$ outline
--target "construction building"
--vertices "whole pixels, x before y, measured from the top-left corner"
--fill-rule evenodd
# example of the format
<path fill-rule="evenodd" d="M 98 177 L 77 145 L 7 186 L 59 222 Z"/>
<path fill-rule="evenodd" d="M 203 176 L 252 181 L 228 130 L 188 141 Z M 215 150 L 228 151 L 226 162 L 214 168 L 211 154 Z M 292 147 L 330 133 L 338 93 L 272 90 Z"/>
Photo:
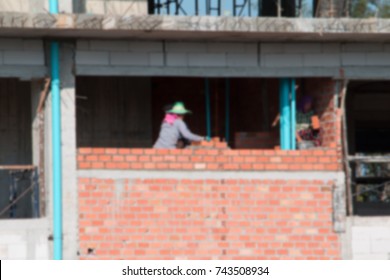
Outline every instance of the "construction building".
<path fill-rule="evenodd" d="M 0 0 L 0 259 L 52 259 L 55 242 L 62 243 L 60 255 L 65 259 L 390 259 L 390 20 L 378 18 L 356 19 L 348 18 L 350 1 L 234 1 L 58 0 L 58 11 L 46 0 Z M 153 149 L 164 114 L 164 105 L 182 100 L 194 113 L 185 120 L 193 132 L 221 140 L 183 149 Z M 296 103 L 304 95 L 312 96 L 320 124 L 321 146 L 309 149 L 296 149 L 294 132 Z M 310 18 L 303 16 L 303 2 L 310 2 Z M 273 124 L 279 114 L 281 122 Z"/>

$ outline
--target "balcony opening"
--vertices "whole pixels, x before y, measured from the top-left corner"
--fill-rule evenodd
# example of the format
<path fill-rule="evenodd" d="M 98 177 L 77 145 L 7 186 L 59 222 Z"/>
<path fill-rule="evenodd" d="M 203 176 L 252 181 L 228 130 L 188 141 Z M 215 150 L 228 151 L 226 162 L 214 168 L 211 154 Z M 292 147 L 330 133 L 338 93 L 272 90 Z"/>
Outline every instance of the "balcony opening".
<path fill-rule="evenodd" d="M 280 128 L 278 120 L 280 108 L 280 79 L 246 78 L 214 78 L 192 77 L 77 77 L 77 147 L 152 148 L 159 135 L 161 125 L 165 115 L 164 107 L 181 100 L 193 113 L 185 117 L 186 124 L 193 133 L 226 143 L 229 148 L 236 149 L 280 149 Z M 320 142 L 303 149 L 330 147 L 335 145 L 335 130 L 333 112 L 333 88 L 331 79 L 296 79 L 296 86 L 297 100 L 309 95 L 313 101 L 313 111 L 318 115 L 321 126 L 318 130 L 318 138 Z"/>
<path fill-rule="evenodd" d="M 382 215 L 390 215 L 390 108 L 390 92 L 389 90 L 390 82 L 386 81 L 356 81 L 349 84 L 346 104 L 348 145 L 351 183 L 352 188 L 353 208 L 355 215 L 369 215 L 373 216 Z"/>
<path fill-rule="evenodd" d="M 37 167 L 32 165 L 33 161 L 32 134 L 32 109 L 31 86 L 30 82 L 23 82 L 16 79 L 0 79 L 0 219 L 21 218 L 30 218 L 39 216 L 39 177 Z"/>

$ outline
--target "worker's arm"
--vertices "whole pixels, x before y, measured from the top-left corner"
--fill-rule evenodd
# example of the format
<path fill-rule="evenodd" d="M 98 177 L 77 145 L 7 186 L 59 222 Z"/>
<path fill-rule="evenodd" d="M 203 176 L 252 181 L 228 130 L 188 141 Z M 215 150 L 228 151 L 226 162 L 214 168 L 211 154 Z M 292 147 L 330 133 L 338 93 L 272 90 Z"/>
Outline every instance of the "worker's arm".
<path fill-rule="evenodd" d="M 296 133 L 296 138 L 298 143 L 302 141 L 302 138 L 300 136 L 298 130 Z"/>
<path fill-rule="evenodd" d="M 320 121 L 318 116 L 317 115 L 313 115 L 311 118 L 311 125 L 314 130 L 319 130 L 320 128 Z"/>
<path fill-rule="evenodd" d="M 200 141 L 204 140 L 204 137 L 194 134 L 189 130 L 184 122 L 185 121 L 179 120 L 178 119 L 175 123 L 177 124 L 179 131 L 181 135 L 181 136 L 190 141 Z"/>
<path fill-rule="evenodd" d="M 272 124 L 272 127 L 275 127 L 280 120 L 280 114 L 278 114 L 275 118 Z"/>

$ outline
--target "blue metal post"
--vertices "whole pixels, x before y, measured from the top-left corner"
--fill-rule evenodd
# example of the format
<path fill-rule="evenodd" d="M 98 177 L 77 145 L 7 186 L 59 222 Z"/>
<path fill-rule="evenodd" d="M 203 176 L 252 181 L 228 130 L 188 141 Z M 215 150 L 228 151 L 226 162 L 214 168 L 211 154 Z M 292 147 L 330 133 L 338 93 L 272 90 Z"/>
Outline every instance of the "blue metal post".
<path fill-rule="evenodd" d="M 205 88 L 206 114 L 206 119 L 207 137 L 209 141 L 211 138 L 211 108 L 210 95 L 210 91 L 209 80 L 207 77 L 205 80 Z"/>
<path fill-rule="evenodd" d="M 230 137 L 230 82 L 229 78 L 226 78 L 225 82 L 225 139 L 227 143 L 229 143 Z"/>
<path fill-rule="evenodd" d="M 60 59 L 59 54 L 59 43 L 53 40 L 50 45 L 51 71 L 51 91 L 52 113 L 52 140 L 53 174 L 53 227 L 54 255 L 55 260 L 62 260 L 62 246 L 63 248 L 62 239 L 62 165 L 61 142 L 61 108 L 60 85 L 60 68 L 59 63 Z M 58 0 L 49 0 L 49 10 L 51 14 L 58 14 Z"/>
<path fill-rule="evenodd" d="M 292 150 L 296 150 L 296 83 L 295 79 L 291 79 L 291 148 Z"/>
<path fill-rule="evenodd" d="M 291 147 L 291 135 L 290 137 L 291 129 L 290 123 L 291 121 L 290 109 L 289 98 L 289 90 L 290 86 L 289 83 L 289 79 L 288 79 L 282 78 L 284 79 L 280 79 L 280 86 L 279 84 L 280 90 L 280 127 L 281 149 L 284 150 L 289 150 Z"/>

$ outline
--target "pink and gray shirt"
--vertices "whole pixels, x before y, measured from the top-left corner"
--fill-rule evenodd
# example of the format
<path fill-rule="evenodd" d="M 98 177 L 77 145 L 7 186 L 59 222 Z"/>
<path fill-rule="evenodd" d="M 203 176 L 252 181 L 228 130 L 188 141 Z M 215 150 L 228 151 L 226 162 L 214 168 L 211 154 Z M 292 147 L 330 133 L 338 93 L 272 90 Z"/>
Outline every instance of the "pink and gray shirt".
<path fill-rule="evenodd" d="M 187 127 L 184 121 L 176 116 L 171 114 L 167 114 L 161 126 L 159 137 L 154 145 L 154 148 L 169 149 L 176 148 L 176 144 L 180 138 L 184 138 L 190 141 L 201 141 L 205 138 L 192 133 Z"/>

